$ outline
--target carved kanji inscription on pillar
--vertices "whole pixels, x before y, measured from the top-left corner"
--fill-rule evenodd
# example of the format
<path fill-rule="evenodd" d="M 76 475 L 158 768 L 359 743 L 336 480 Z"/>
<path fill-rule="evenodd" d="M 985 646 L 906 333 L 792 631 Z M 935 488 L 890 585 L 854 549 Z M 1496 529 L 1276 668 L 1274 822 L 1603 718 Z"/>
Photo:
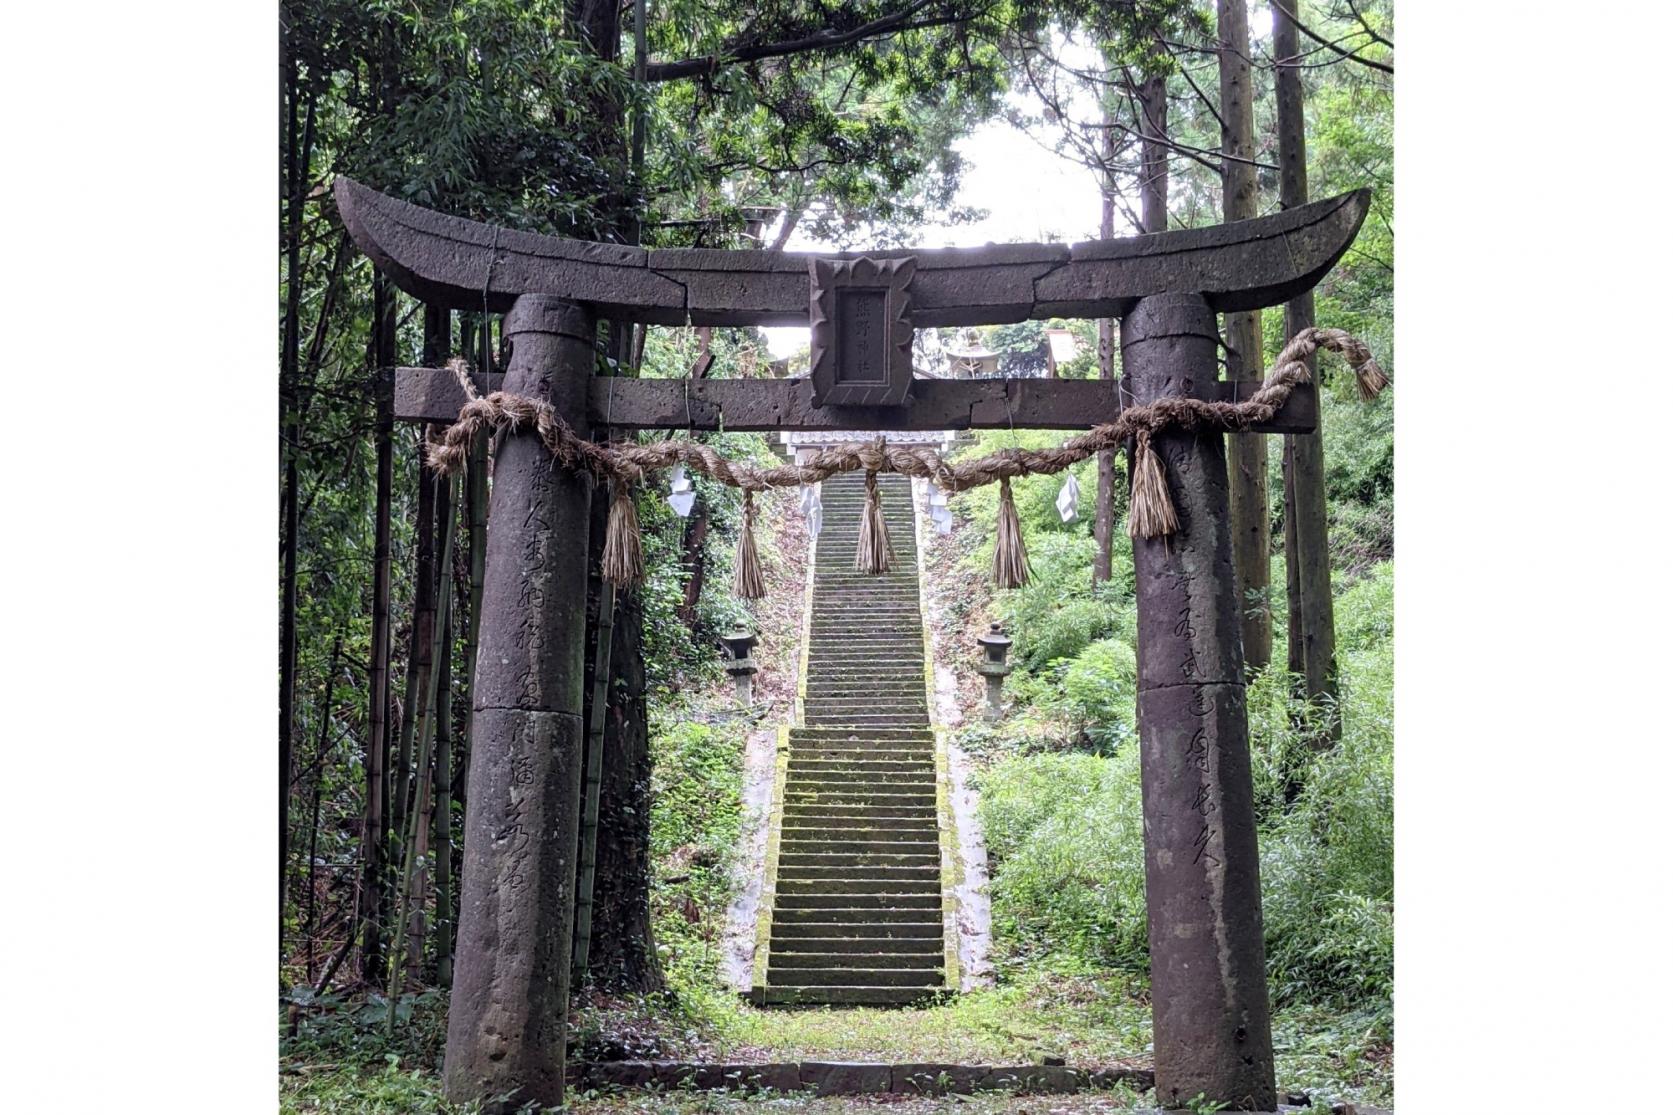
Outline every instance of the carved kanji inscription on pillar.
<path fill-rule="evenodd" d="M 811 346 L 810 361 L 815 406 L 900 406 L 906 404 L 912 385 L 911 353 L 913 328 L 908 318 L 909 284 L 917 266 L 913 257 L 878 260 L 863 257 L 851 260 L 813 259 L 809 261 Z"/>

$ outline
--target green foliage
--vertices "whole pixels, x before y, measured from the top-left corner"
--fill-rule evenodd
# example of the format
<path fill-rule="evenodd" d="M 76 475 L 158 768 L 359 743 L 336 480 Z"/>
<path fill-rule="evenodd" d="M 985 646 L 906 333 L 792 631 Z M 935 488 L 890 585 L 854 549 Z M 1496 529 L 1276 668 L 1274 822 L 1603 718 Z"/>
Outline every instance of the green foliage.
<path fill-rule="evenodd" d="M 412 1115 L 474 1115 L 482 1109 L 480 1103 L 452 1104 L 445 1099 L 439 1077 L 432 1071 L 409 1067 L 391 1054 L 392 1060 L 376 1068 L 362 1069 L 336 1064 L 303 1064 L 289 1068 L 280 1076 L 280 1111 L 286 1115 L 385 1115 L 391 1111 Z"/>
<path fill-rule="evenodd" d="M 281 1005 L 283 1026 L 280 1052 L 284 1057 L 315 1062 L 344 1061 L 358 1066 L 407 1064 L 439 1068 L 446 1035 L 447 991 L 430 988 L 420 993 L 404 995 L 396 1002 L 397 1028 L 392 1036 L 387 1034 L 388 1000 L 380 993 L 352 997 L 331 993 L 316 998 L 309 987 L 293 988 Z M 289 1020 L 294 1010 L 294 1028 Z"/>
<path fill-rule="evenodd" d="M 990 886 L 996 947 L 1010 965 L 1050 957 L 1059 964 L 1124 967 L 1143 972 L 1147 956 L 1143 872 L 1143 827 L 1136 748 L 1127 748 L 1112 758 L 1078 754 L 1043 754 L 1003 760 L 981 775 L 981 816 L 995 868 Z"/>
<path fill-rule="evenodd" d="M 672 987 L 682 993 L 714 985 L 719 954 L 715 939 L 715 921 L 703 918 L 702 911 L 724 911 L 731 894 L 730 870 L 742 820 L 742 761 L 747 729 L 744 722 L 728 721 L 713 725 L 687 720 L 654 722 L 651 740 L 653 760 L 651 850 L 658 880 L 652 895 L 655 932 L 661 962 Z"/>
<path fill-rule="evenodd" d="M 1308 732 L 1331 710 L 1308 709 L 1292 696 L 1293 682 L 1280 670 L 1269 670 L 1252 681 L 1248 698 L 1270 973 L 1280 1004 L 1323 1003 L 1369 1011 L 1373 1019 L 1385 1019 L 1392 995 L 1392 566 L 1382 565 L 1338 596 L 1342 696 L 1340 745 L 1319 753 Z M 1144 969 L 1146 958 L 1142 833 L 1137 747 L 1119 745 L 1132 737 L 1132 654 L 1125 642 L 1104 638 L 1056 665 L 1023 693 L 1023 716 L 1051 713 L 1084 717 L 1089 736 L 1108 733 L 1114 755 L 1046 753 L 1006 755 L 981 775 L 982 818 L 995 867 L 991 889 L 996 943 L 1008 970 L 1047 958 L 1056 965 Z"/>

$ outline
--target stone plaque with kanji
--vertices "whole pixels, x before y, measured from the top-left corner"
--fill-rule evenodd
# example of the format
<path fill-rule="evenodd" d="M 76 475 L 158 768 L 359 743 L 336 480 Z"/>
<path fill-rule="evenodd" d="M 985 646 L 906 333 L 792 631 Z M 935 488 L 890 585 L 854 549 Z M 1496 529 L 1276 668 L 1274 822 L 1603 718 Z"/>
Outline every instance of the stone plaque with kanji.
<path fill-rule="evenodd" d="M 850 260 L 812 259 L 809 263 L 810 286 L 811 374 L 815 406 L 861 407 L 902 406 L 908 401 L 912 381 L 911 348 L 913 328 L 908 316 L 909 286 L 916 264 L 913 256 L 879 260 L 864 257 Z"/>

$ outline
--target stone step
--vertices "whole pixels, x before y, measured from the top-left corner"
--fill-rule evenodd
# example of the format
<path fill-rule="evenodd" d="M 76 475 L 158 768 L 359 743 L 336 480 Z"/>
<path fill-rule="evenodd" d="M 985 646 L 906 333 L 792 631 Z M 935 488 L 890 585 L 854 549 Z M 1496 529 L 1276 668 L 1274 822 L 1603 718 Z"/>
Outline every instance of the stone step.
<path fill-rule="evenodd" d="M 832 667 L 820 675 L 824 683 L 854 686 L 866 686 L 876 683 L 898 682 L 902 683 L 913 682 L 928 685 L 928 676 L 916 670 L 903 672 L 885 662 L 875 661 L 869 664 L 849 664 L 840 668 Z"/>
<path fill-rule="evenodd" d="M 889 853 L 788 852 L 781 849 L 778 862 L 780 878 L 792 878 L 800 880 L 823 879 L 856 879 L 883 885 L 895 880 L 912 882 L 940 878 L 939 854 Z"/>
<path fill-rule="evenodd" d="M 838 937 L 822 938 L 798 936 L 780 938 L 775 934 L 770 941 L 770 962 L 775 966 L 786 968 L 808 967 L 913 968 L 940 969 L 944 963 L 944 951 L 942 938 L 872 938 Z"/>
<path fill-rule="evenodd" d="M 915 674 L 902 677 L 856 680 L 833 677 L 809 682 L 804 696 L 815 697 L 859 696 L 866 697 L 900 693 L 909 693 L 922 696 L 927 694 L 927 683 L 925 678 Z"/>
<path fill-rule="evenodd" d="M 910 694 L 919 700 L 926 700 L 925 693 L 926 684 L 923 679 L 913 676 L 896 684 L 895 688 L 883 688 L 887 683 L 858 682 L 835 689 L 827 688 L 808 691 L 804 696 L 805 701 L 821 701 L 844 700 L 854 703 L 865 704 L 875 699 Z M 911 749 L 914 754 L 930 754 L 934 747 L 926 742 Z M 883 745 L 858 744 L 849 746 L 848 750 L 876 750 Z"/>
<path fill-rule="evenodd" d="M 920 651 L 924 640 L 922 624 L 915 620 L 909 624 L 895 625 L 891 621 L 874 619 L 862 616 L 820 622 L 810 628 L 810 650 L 818 651 L 848 647 L 861 647 L 875 651 Z"/>
<path fill-rule="evenodd" d="M 846 759 L 823 759 L 807 758 L 792 751 L 789 772 L 791 782 L 814 782 L 833 785 L 854 783 L 874 785 L 888 793 L 888 786 L 902 786 L 918 792 L 924 779 L 933 783 L 935 772 L 932 756 L 926 753 L 916 760 L 892 760 L 885 766 L 868 765 L 868 760 L 862 758 Z"/>
<path fill-rule="evenodd" d="M 939 840 L 940 825 L 933 809 L 926 809 L 915 817 L 832 817 L 828 815 L 809 814 L 786 817 L 781 828 L 786 839 L 807 840 L 838 839 L 843 840 L 891 840 L 896 839 Z"/>
<path fill-rule="evenodd" d="M 916 895 L 939 900 L 941 891 L 938 873 L 919 873 L 916 878 L 820 876 L 817 872 L 821 869 L 798 869 L 816 873 L 807 877 L 784 877 L 782 871 L 777 882 L 778 901 L 793 897 L 812 896 L 844 899 L 841 905 L 851 905 L 853 898 L 864 895 L 874 895 L 887 898 L 880 905 L 897 906 L 902 897 Z"/>
<path fill-rule="evenodd" d="M 886 741 L 865 742 L 849 741 L 810 740 L 791 742 L 790 753 L 792 757 L 824 758 L 833 760 L 848 759 L 879 761 L 916 761 L 933 760 L 934 747 L 930 742 Z"/>
<path fill-rule="evenodd" d="M 904 611 L 862 607 L 826 611 L 816 611 L 809 628 L 815 636 L 824 632 L 846 632 L 873 633 L 881 637 L 905 638 L 922 637 L 922 618 L 918 610 Z"/>
<path fill-rule="evenodd" d="M 879 825 L 854 824 L 850 826 L 818 824 L 787 824 L 781 831 L 783 840 L 803 842 L 850 842 L 888 844 L 918 844 L 939 841 L 939 829 L 933 818 L 925 817 L 898 828 L 879 827 L 885 819 L 879 819 Z"/>
<path fill-rule="evenodd" d="M 895 987 L 782 987 L 768 986 L 759 993 L 761 1004 L 772 1006 L 906 1006 L 922 1002 L 941 993 L 935 988 Z"/>
<path fill-rule="evenodd" d="M 809 657 L 819 656 L 835 663 L 845 657 L 854 659 L 858 665 L 878 665 L 894 661 L 923 662 L 924 649 L 921 631 L 916 629 L 910 634 L 902 632 L 879 634 L 873 629 L 847 633 L 833 633 L 815 641 L 809 648 Z"/>
<path fill-rule="evenodd" d="M 842 726 L 846 724 L 855 728 L 874 727 L 898 727 L 927 726 L 924 718 L 928 705 L 922 696 L 891 699 L 856 697 L 834 698 L 805 697 L 803 704 L 809 726 Z M 874 722 L 864 717 L 898 717 L 915 714 L 917 719 L 901 724 Z M 856 719 L 829 723 L 829 713 L 854 712 Z M 914 670 L 912 663 L 901 666 L 903 670 Z"/>
<path fill-rule="evenodd" d="M 857 968 L 785 968 L 777 966 L 769 955 L 767 978 L 767 987 L 892 986 L 938 987 L 944 982 L 941 968 L 919 969 Z"/>
<path fill-rule="evenodd" d="M 939 887 L 940 871 L 938 862 L 915 862 L 910 865 L 879 865 L 856 863 L 809 865 L 784 862 L 781 855 L 778 881 L 781 891 L 788 882 L 804 889 L 817 889 L 824 893 L 834 893 L 830 883 L 855 888 L 849 893 L 878 893 L 899 890 L 909 893 L 922 886 Z"/>
<path fill-rule="evenodd" d="M 933 843 L 939 840 L 939 828 L 934 818 L 927 816 L 910 823 L 903 823 L 897 827 L 886 827 L 885 821 L 906 819 L 876 819 L 878 823 L 872 825 L 863 819 L 848 824 L 806 823 L 786 819 L 781 830 L 784 841 L 812 842 L 865 843 L 887 845 Z"/>
<path fill-rule="evenodd" d="M 814 662 L 835 673 L 859 676 L 869 672 L 896 670 L 895 678 L 923 675 L 924 658 L 921 650 L 903 650 L 898 647 L 882 647 L 871 649 L 848 644 L 809 648 L 808 659 L 811 673 Z M 904 676 L 901 670 L 912 671 Z"/>
<path fill-rule="evenodd" d="M 922 627 L 915 625 L 909 628 L 891 629 L 868 622 L 857 622 L 848 626 L 824 626 L 812 632 L 808 653 L 828 656 L 845 652 L 864 652 L 875 660 L 922 659 L 924 639 Z M 812 674 L 809 680 L 817 680 L 820 675 Z"/>
<path fill-rule="evenodd" d="M 836 770 L 811 772 L 791 770 L 786 785 L 789 792 L 847 792 L 857 787 L 869 791 L 873 790 L 883 793 L 911 793 L 932 792 L 935 782 L 934 768 L 925 768 L 917 771 L 894 771 L 883 777 L 873 772 Z"/>
<path fill-rule="evenodd" d="M 785 806 L 839 806 L 845 811 L 855 808 L 917 806 L 933 806 L 935 799 L 933 790 L 914 785 L 895 788 L 885 785 L 877 785 L 846 783 L 815 783 L 805 787 L 787 788 Z"/>
<path fill-rule="evenodd" d="M 786 839 L 778 847 L 779 856 L 908 856 L 935 859 L 941 855 L 935 832 L 930 832 L 928 839 L 908 840 L 880 840 L 849 835 L 834 835 L 828 839 Z"/>
<path fill-rule="evenodd" d="M 813 757 L 829 752 L 835 757 L 877 760 L 899 759 L 914 760 L 934 758 L 934 744 L 928 740 L 902 740 L 896 739 L 866 740 L 792 739 L 790 745 L 791 757 Z"/>
<path fill-rule="evenodd" d="M 848 921 L 864 917 L 874 922 L 919 923 L 931 916 L 938 917 L 943 903 L 939 892 L 912 892 L 834 893 L 809 892 L 778 896 L 773 914 L 774 922 L 822 922 L 835 920 Z"/>
<path fill-rule="evenodd" d="M 839 574 L 828 569 L 817 572 L 811 605 L 816 607 L 843 606 L 842 601 L 875 599 L 881 604 L 905 604 L 898 594 L 908 591 L 916 592 L 918 585 L 915 573 L 873 575 L 853 574 L 854 580 L 839 584 L 832 583 Z M 921 611 L 923 605 L 920 599 L 917 604 Z"/>
<path fill-rule="evenodd" d="M 795 727 L 790 730 L 791 743 L 797 740 L 858 740 L 869 743 L 875 740 L 923 740 L 934 743 L 936 733 L 928 728 L 896 728 L 874 732 L 858 732 L 849 728 L 817 728 Z"/>
<path fill-rule="evenodd" d="M 890 772 L 916 772 L 927 771 L 933 774 L 934 768 L 933 755 L 927 754 L 913 758 L 877 758 L 875 752 L 863 753 L 859 756 L 839 755 L 830 756 L 820 753 L 800 753 L 792 751 L 788 770 L 792 772 L 848 771 L 881 773 Z"/>
<path fill-rule="evenodd" d="M 810 647 L 808 654 L 810 669 L 816 661 L 829 672 L 829 678 L 859 685 L 877 681 L 918 682 L 927 688 L 928 682 L 921 651 L 903 650 L 897 645 L 881 646 L 843 642 L 821 647 Z"/>
<path fill-rule="evenodd" d="M 812 723 L 822 725 L 837 725 L 883 727 L 907 726 L 927 723 L 927 715 L 921 714 L 914 717 L 881 715 L 869 716 L 838 714 L 818 715 L 806 717 Z"/>
<path fill-rule="evenodd" d="M 860 573 L 853 570 L 851 555 L 846 553 L 839 557 L 814 561 L 815 575 L 814 600 L 823 602 L 851 591 L 861 592 L 866 591 L 894 592 L 906 588 L 917 588 L 919 581 L 915 563 L 909 560 L 902 561 L 899 554 L 890 572 L 879 574 Z"/>
<path fill-rule="evenodd" d="M 807 939 L 797 939 L 795 950 L 782 952 L 776 947 L 771 949 L 769 956 L 769 970 L 816 969 L 834 970 L 853 969 L 881 971 L 930 970 L 938 973 L 945 959 L 940 949 L 924 949 L 920 946 L 917 951 L 864 951 L 854 948 L 827 950 L 807 947 Z M 863 947 L 870 942 L 852 942 Z"/>
<path fill-rule="evenodd" d="M 784 826 L 815 827 L 827 829 L 871 827 L 897 829 L 909 828 L 919 824 L 936 824 L 935 805 L 931 802 L 908 805 L 873 805 L 862 807 L 852 807 L 806 802 L 796 804 L 785 813 Z"/>
<path fill-rule="evenodd" d="M 880 922 L 871 917 L 872 911 L 856 911 L 859 916 L 852 920 L 837 920 L 782 922 L 775 918 L 771 933 L 774 951 L 778 948 L 778 941 L 808 939 L 818 943 L 807 947 L 833 947 L 837 941 L 855 941 L 882 952 L 898 946 L 912 952 L 924 947 L 923 942 L 943 942 L 943 925 L 939 918 L 932 920 L 897 922 Z"/>

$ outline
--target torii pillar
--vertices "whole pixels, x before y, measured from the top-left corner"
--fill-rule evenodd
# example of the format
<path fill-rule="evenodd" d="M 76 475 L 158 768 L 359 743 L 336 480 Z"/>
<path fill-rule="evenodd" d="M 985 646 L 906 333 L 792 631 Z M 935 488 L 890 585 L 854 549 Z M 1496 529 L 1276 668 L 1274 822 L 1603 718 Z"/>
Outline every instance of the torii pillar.
<path fill-rule="evenodd" d="M 1231 549 L 1227 469 L 1221 432 L 1157 434 L 1152 447 L 1163 456 L 1180 530 L 1169 538 L 1134 540 L 1138 626 L 1138 707 L 1157 1104 L 1179 1108 L 1201 1094 L 1246 1111 L 1273 1111 L 1276 1105 L 1242 653 Z M 1188 395 L 1216 378 L 1216 316 L 1201 295 L 1167 293 L 1145 297 L 1121 320 L 1121 346 L 1128 387 L 1140 405 L 1168 395 Z"/>
<path fill-rule="evenodd" d="M 443 1082 L 448 1096 L 460 1102 L 509 1095 L 509 1101 L 484 1111 L 515 1110 L 532 1099 L 543 1107 L 562 1103 L 579 800 L 581 783 L 583 666 L 589 517 L 594 481 L 582 472 L 558 467 L 533 431 L 506 437 L 495 456 L 474 704 L 456 969 L 449 1010 Z M 593 363 L 594 317 L 577 303 L 532 293 L 518 297 L 503 326 L 511 347 L 504 388 L 512 393 L 547 400 L 580 433 L 586 432 L 586 393 Z"/>

